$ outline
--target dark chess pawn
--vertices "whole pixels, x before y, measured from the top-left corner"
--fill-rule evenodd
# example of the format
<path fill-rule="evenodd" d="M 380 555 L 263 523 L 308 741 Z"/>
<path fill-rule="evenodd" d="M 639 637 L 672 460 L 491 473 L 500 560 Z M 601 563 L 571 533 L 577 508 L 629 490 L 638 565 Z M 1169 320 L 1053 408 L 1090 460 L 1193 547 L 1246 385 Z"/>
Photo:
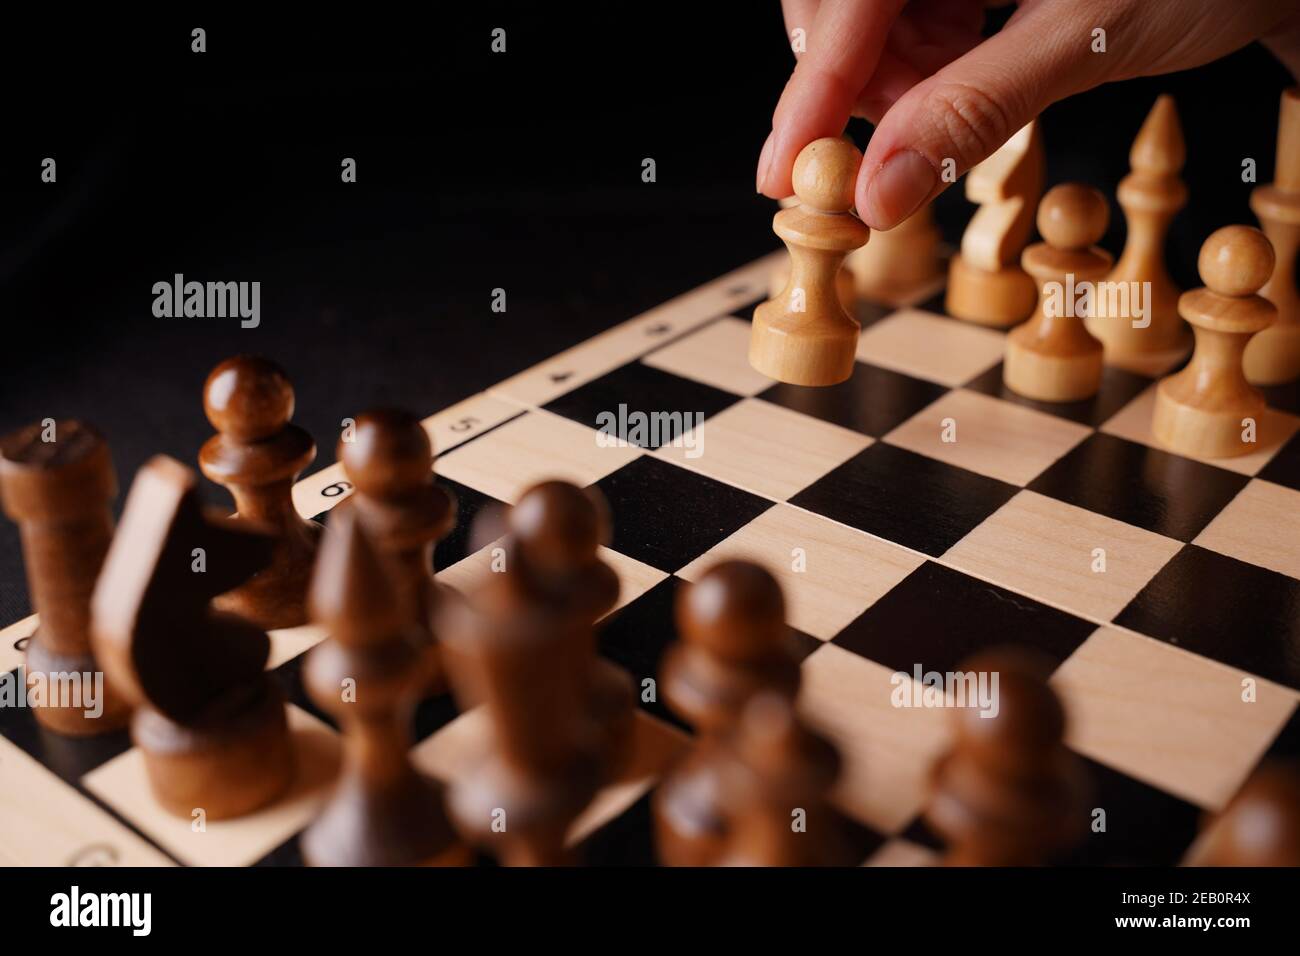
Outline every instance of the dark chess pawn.
<path fill-rule="evenodd" d="M 1221 814 L 1211 820 L 1189 852 L 1183 865 L 1194 866 L 1266 867 L 1300 867 L 1300 766 L 1293 761 L 1265 762 L 1247 781 Z"/>
<path fill-rule="evenodd" d="M 479 593 L 470 601 L 451 594 L 443 604 L 439 623 L 447 675 L 461 709 L 478 706 L 487 723 L 487 739 L 468 768 L 449 784 L 446 806 L 458 830 L 472 842 L 509 866 L 553 866 L 574 863 L 566 838 L 573 823 L 596 794 L 606 774 L 600 747 L 593 738 L 590 712 L 585 705 L 586 658 L 571 639 L 565 620 L 542 610 L 502 604 L 498 596 Z"/>
<path fill-rule="evenodd" d="M 449 810 L 461 831 L 509 865 L 555 865 L 573 862 L 565 840 L 573 822 L 603 785 L 614 778 L 629 754 L 635 705 L 630 680 L 618 669 L 597 658 L 593 621 L 617 600 L 618 582 L 612 570 L 599 559 L 598 547 L 606 531 L 599 502 L 582 490 L 557 481 L 530 488 L 510 512 L 505 570 L 490 574 L 468 601 L 447 599 L 439 623 L 448 675 L 461 707 L 481 705 L 489 726 L 489 742 L 477 764 L 449 788 Z"/>
<path fill-rule="evenodd" d="M 774 692 L 793 701 L 799 685 L 799 663 L 791 651 L 783 597 L 779 584 L 766 570 L 747 561 L 727 561 L 710 568 L 699 580 L 679 593 L 676 612 L 680 641 L 668 649 L 661 671 L 664 696 L 671 708 L 695 727 L 699 743 L 656 791 L 653 799 L 659 857 L 666 865 L 699 866 L 714 864 L 727 846 L 729 806 L 721 780 L 727 757 L 726 735 L 734 728 L 746 703 L 759 692 Z"/>
<path fill-rule="evenodd" d="M 400 606 L 406 609 L 417 641 L 426 648 L 430 660 L 428 692 L 440 691 L 444 684 L 434 626 L 441 589 L 434 580 L 433 553 L 436 542 L 445 537 L 455 524 L 456 504 L 451 495 L 434 482 L 434 452 L 427 433 L 416 417 L 402 410 L 382 409 L 365 412 L 357 417 L 350 436 L 339 442 L 337 454 L 355 491 L 337 510 L 354 510 L 385 566 Z"/>
<path fill-rule="evenodd" d="M 845 866 L 853 862 L 847 855 L 838 815 L 827 805 L 827 794 L 840 772 L 841 760 L 833 744 L 805 726 L 795 713 L 793 702 L 781 694 L 765 693 L 754 697 L 746 706 L 730 740 L 731 756 L 722 775 L 724 797 L 734 809 L 727 850 L 718 861 L 719 865 L 772 867 Z"/>
<path fill-rule="evenodd" d="M 113 535 L 111 504 L 116 494 L 116 482 L 106 442 L 95 429 L 73 419 L 31 425 L 0 439 L 0 494 L 6 514 L 18 524 L 32 605 L 39 616 L 39 625 L 25 652 L 25 675 L 35 718 L 47 729 L 76 737 L 113 732 L 126 725 L 130 708 L 113 687 L 104 682 L 100 701 L 53 699 L 49 689 L 60 686 L 61 675 L 79 675 L 83 688 L 101 672 L 90 647 L 90 597 Z"/>
<path fill-rule="evenodd" d="M 985 717 L 974 705 L 955 710 L 955 740 L 950 751 L 934 768 L 931 801 L 924 816 L 930 827 L 948 842 L 948 866 L 1031 866 L 1052 863 L 1079 843 L 1087 832 L 1087 783 L 1082 762 L 1064 744 L 1066 717 L 1059 699 L 1047 681 L 1051 668 L 1038 658 L 1014 647 L 982 653 L 962 664 L 962 673 L 998 675 L 996 716 Z"/>
<path fill-rule="evenodd" d="M 563 481 L 549 481 L 530 488 L 507 514 L 508 538 L 505 573 L 494 575 L 488 586 L 497 586 L 496 600 L 526 608 L 537 607 L 568 621 L 568 637 L 586 672 L 585 700 L 607 780 L 615 779 L 630 754 L 635 708 L 634 692 L 628 675 L 614 664 L 597 656 L 594 623 L 616 604 L 621 586 L 613 569 L 600 558 L 599 549 L 609 538 L 608 506 L 594 489 L 584 490 Z"/>
<path fill-rule="evenodd" d="M 305 861 L 313 865 L 352 866 L 467 865 L 473 858 L 468 848 L 456 837 L 445 814 L 441 785 L 418 774 L 408 758 L 414 707 L 427 682 L 432 659 L 413 628 L 361 526 L 358 509 L 340 509 L 333 513 L 321 548 L 310 595 L 312 618 L 329 629 L 330 637 L 309 652 L 304 671 L 305 685 L 317 704 L 340 721 L 344 740 L 344 763 L 335 792 L 300 840 Z"/>
<path fill-rule="evenodd" d="M 198 474 L 173 459 L 158 455 L 138 471 L 92 597 L 92 643 L 107 677 L 135 707 L 131 735 L 142 753 L 151 788 L 164 810 L 187 819 L 199 808 L 212 820 L 236 817 L 268 805 L 286 790 L 294 773 L 284 699 L 274 678 L 265 670 L 271 643 L 265 631 L 234 615 L 212 610 L 213 598 L 243 582 L 268 563 L 275 544 L 269 528 L 204 512 L 197 499 Z"/>
<path fill-rule="evenodd" d="M 307 623 L 306 593 L 321 529 L 319 524 L 302 519 L 294 508 L 291 489 L 296 478 L 315 458 L 315 444 L 304 430 L 290 423 L 295 403 L 293 388 L 282 370 L 267 359 L 239 355 L 221 363 L 209 374 L 204 391 L 205 413 L 218 434 L 209 439 L 200 450 L 199 465 L 205 476 L 229 489 L 235 500 L 237 516 L 275 529 L 276 545 L 270 565 L 244 584 L 217 599 L 216 607 L 239 614 L 265 630 L 296 626 Z"/>

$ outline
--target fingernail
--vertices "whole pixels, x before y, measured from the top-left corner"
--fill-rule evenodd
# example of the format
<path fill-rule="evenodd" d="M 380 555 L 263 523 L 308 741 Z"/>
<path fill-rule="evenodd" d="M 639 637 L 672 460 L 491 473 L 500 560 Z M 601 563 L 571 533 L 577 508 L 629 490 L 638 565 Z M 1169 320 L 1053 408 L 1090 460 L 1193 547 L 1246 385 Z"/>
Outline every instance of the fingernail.
<path fill-rule="evenodd" d="M 756 191 L 761 193 L 765 184 L 774 149 L 774 130 L 768 136 L 761 150 L 758 166 L 756 182 Z"/>
<path fill-rule="evenodd" d="M 912 150 L 903 150 L 892 155 L 875 174 L 868 188 L 867 200 L 869 225 L 882 230 L 891 229 L 914 213 L 934 189 L 937 179 L 934 169 L 920 154 Z"/>

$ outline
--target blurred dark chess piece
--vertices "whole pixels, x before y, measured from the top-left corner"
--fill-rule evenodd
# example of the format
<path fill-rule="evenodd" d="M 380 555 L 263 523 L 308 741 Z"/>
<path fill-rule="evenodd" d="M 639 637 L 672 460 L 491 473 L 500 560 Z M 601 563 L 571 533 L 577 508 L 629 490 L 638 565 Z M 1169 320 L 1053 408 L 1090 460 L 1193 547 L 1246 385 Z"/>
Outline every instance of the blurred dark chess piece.
<path fill-rule="evenodd" d="M 436 543 L 450 532 L 455 522 L 456 504 L 452 496 L 434 482 L 434 452 L 427 433 L 417 417 L 400 410 L 378 409 L 357 416 L 350 435 L 338 443 L 338 455 L 355 492 L 335 510 L 354 510 L 384 564 L 394 589 L 394 598 L 405 611 L 407 621 L 415 630 L 415 639 L 426 649 L 429 661 L 427 694 L 445 688 L 434 626 L 441 588 L 434 579 L 433 554 Z"/>
<path fill-rule="evenodd" d="M 209 439 L 200 450 L 199 463 L 205 477 L 228 488 L 235 499 L 237 517 L 267 525 L 275 531 L 276 545 L 270 565 L 239 587 L 217 599 L 216 607 L 239 614 L 264 629 L 292 627 L 307 623 L 306 593 L 321 529 L 320 524 L 302 519 L 293 506 L 292 489 L 295 479 L 315 459 L 315 445 L 307 432 L 291 423 L 295 400 L 292 386 L 282 370 L 267 359 L 239 355 L 222 362 L 209 374 L 204 391 L 205 413 L 218 434 Z"/>
<path fill-rule="evenodd" d="M 275 542 L 269 528 L 203 511 L 197 498 L 197 473 L 173 459 L 159 455 L 144 465 L 133 482 L 119 528 L 108 553 L 92 597 L 92 644 L 108 677 L 137 708 L 132 720 L 132 736 L 142 752 L 151 787 L 160 804 L 170 813 L 187 818 L 201 808 L 209 821 L 238 816 L 268 805 L 287 789 L 293 770 L 284 699 L 274 678 L 265 669 L 271 644 L 265 631 L 235 615 L 212 610 L 213 598 L 248 579 L 270 561 Z"/>
<path fill-rule="evenodd" d="M 591 493 L 559 481 L 530 488 L 510 512 L 505 570 L 490 574 L 469 601 L 447 600 L 440 623 L 446 669 L 462 708 L 481 704 L 490 729 L 490 741 L 477 765 L 450 787 L 448 808 L 461 831 L 510 865 L 553 865 L 573 862 L 566 840 L 570 827 L 601 786 L 615 779 L 629 755 L 635 710 L 633 689 L 627 675 L 596 655 L 594 621 L 616 603 L 619 587 L 616 575 L 599 557 L 597 549 L 608 529 L 602 504 Z"/>
<path fill-rule="evenodd" d="M 312 864 L 341 866 L 466 865 L 472 861 L 471 851 L 456 837 L 444 812 L 441 785 L 418 774 L 409 759 L 410 727 L 416 702 L 428 683 L 433 660 L 423 637 L 414 628 L 363 529 L 358 509 L 336 510 L 324 536 L 309 598 L 314 620 L 328 628 L 331 636 L 309 652 L 304 670 L 305 685 L 318 706 L 336 717 L 344 730 L 344 765 L 333 795 L 300 840 L 305 860 Z"/>
<path fill-rule="evenodd" d="M 659 858 L 667 865 L 700 866 L 715 864 L 728 845 L 730 805 L 721 780 L 729 757 L 727 740 L 747 702 L 758 693 L 775 692 L 793 701 L 799 685 L 799 664 L 792 652 L 780 585 L 766 570 L 747 561 L 728 561 L 716 565 L 679 594 L 676 613 L 681 640 L 668 650 L 661 669 L 662 690 L 669 705 L 696 728 L 699 742 L 655 791 L 653 801 Z"/>
<path fill-rule="evenodd" d="M 74 737 L 110 733 L 126 725 L 130 706 L 105 680 L 90 648 L 90 597 L 114 532 L 110 506 L 118 490 L 107 444 L 96 430 L 76 420 L 45 420 L 12 433 L 0 440 L 0 495 L 6 515 L 18 525 L 32 606 L 39 616 L 39 624 L 26 649 L 25 666 L 28 695 L 36 719 L 47 729 Z M 63 699 L 60 688 L 82 688 L 77 700 Z"/>
<path fill-rule="evenodd" d="M 793 702 L 781 694 L 765 693 L 754 697 L 745 707 L 731 739 L 732 756 L 722 776 L 723 792 L 728 804 L 735 808 L 727 849 L 720 861 L 720 865 L 769 867 L 846 866 L 853 863 L 836 813 L 830 808 L 826 798 L 839 773 L 842 761 L 832 743 L 807 727 L 795 714 Z"/>
<path fill-rule="evenodd" d="M 1246 782 L 1220 815 L 1210 820 L 1184 860 L 1184 866 L 1268 867 L 1300 867 L 1300 765 L 1293 761 L 1277 760 L 1263 763 Z"/>
<path fill-rule="evenodd" d="M 950 751 L 934 768 L 931 801 L 924 817 L 931 828 L 947 840 L 949 866 L 1027 866 L 1054 863 L 1086 836 L 1088 783 L 1081 760 L 1064 745 L 1066 718 L 1061 703 L 1047 681 L 1051 671 L 1046 662 L 1016 647 L 987 651 L 965 662 L 959 669 L 966 674 L 997 675 L 998 686 L 988 686 L 996 696 L 996 713 L 986 717 L 977 705 L 955 708 L 955 739 Z"/>

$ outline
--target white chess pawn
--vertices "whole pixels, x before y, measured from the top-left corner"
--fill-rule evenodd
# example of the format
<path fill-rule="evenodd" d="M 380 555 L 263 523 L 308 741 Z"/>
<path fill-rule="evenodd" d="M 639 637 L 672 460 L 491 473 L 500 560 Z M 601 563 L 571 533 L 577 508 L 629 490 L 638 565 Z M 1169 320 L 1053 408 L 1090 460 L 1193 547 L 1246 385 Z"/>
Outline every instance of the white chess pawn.
<path fill-rule="evenodd" d="M 1152 427 L 1156 438 L 1173 450 L 1189 456 L 1227 457 L 1245 454 L 1256 448 L 1266 406 L 1262 393 L 1248 384 L 1243 369 L 1243 355 L 1252 336 L 1276 320 L 1277 307 L 1256 293 L 1271 276 L 1275 262 L 1272 246 L 1261 231 L 1237 224 L 1217 230 L 1202 244 L 1197 269 L 1208 287 L 1184 292 L 1179 301 L 1179 313 L 1194 327 L 1195 347 L 1191 360 L 1183 370 L 1162 380 L 1158 388 Z"/>
<path fill-rule="evenodd" d="M 856 147 L 841 137 L 827 137 L 810 143 L 798 154 L 793 171 L 793 186 L 800 205 L 780 210 L 774 217 L 773 228 L 789 248 L 791 263 L 790 279 L 780 295 L 756 307 L 749 356 L 753 368 L 778 381 L 802 385 L 826 386 L 845 381 L 852 373 L 861 326 L 843 307 L 836 287 L 837 277 L 846 254 L 866 243 L 871 230 L 851 213 L 856 176 L 862 157 Z"/>

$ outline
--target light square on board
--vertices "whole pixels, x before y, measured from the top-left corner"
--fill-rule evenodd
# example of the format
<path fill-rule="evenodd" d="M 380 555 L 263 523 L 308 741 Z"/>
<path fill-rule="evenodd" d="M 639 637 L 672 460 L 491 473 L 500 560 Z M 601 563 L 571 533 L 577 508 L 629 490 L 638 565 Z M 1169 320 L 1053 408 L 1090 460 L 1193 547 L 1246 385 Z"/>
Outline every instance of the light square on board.
<path fill-rule="evenodd" d="M 746 399 L 713 416 L 691 431 L 691 441 L 662 447 L 653 454 L 688 469 L 781 502 L 803 489 L 870 444 L 871 438 L 764 401 Z"/>
<path fill-rule="evenodd" d="M 166 856 L 4 737 L 0 737 L 0 865 L 23 866 L 173 866 Z"/>
<path fill-rule="evenodd" d="M 845 764 L 832 796 L 835 805 L 851 817 L 887 835 L 897 833 L 918 813 L 927 796 L 929 770 L 949 741 L 951 715 L 942 708 L 904 708 L 893 706 L 893 670 L 827 643 L 803 661 L 799 709 L 815 727 L 828 735 L 838 745 Z"/>
<path fill-rule="evenodd" d="M 888 841 L 862 865 L 870 867 L 909 867 L 938 866 L 942 860 L 942 854 L 930 848 L 900 837 Z"/>
<path fill-rule="evenodd" d="M 5 673 L 23 665 L 27 643 L 36 630 L 37 620 L 36 615 L 31 615 L 0 629 L 0 673 Z"/>
<path fill-rule="evenodd" d="M 759 516 L 677 573 L 692 582 L 718 561 L 737 559 L 750 560 L 769 570 L 781 585 L 785 596 L 788 622 L 798 630 L 827 641 L 924 562 L 920 555 L 806 511 L 781 503 Z"/>
<path fill-rule="evenodd" d="M 1253 476 L 1261 471 L 1300 427 L 1300 418 L 1270 407 L 1257 428 L 1258 449 L 1246 455 L 1224 458 L 1212 458 L 1197 456 L 1184 456 L 1244 475 Z M 1131 401 L 1100 427 L 1103 432 L 1163 450 L 1170 451 L 1154 437 L 1151 427 L 1158 385 L 1152 385 Z"/>
<path fill-rule="evenodd" d="M 890 444 L 1012 484 L 1023 486 L 1086 438 L 1091 430 L 1083 425 L 971 391 L 957 389 L 925 408 L 885 437 Z"/>
<path fill-rule="evenodd" d="M 307 624 L 296 627 L 271 630 L 269 634 L 271 646 L 266 668 L 272 670 L 305 652 L 328 637 L 328 630 L 321 625 Z"/>
<path fill-rule="evenodd" d="M 688 745 L 688 738 L 679 731 L 641 711 L 637 711 L 629 761 L 616 781 L 602 789 L 570 828 L 566 841 L 571 845 L 577 843 L 633 805 L 680 757 Z M 412 749 L 410 758 L 420 771 L 452 785 L 466 776 L 478 761 L 491 752 L 491 728 L 486 711 L 480 706 L 463 714 L 444 728 Z"/>
<path fill-rule="evenodd" d="M 1001 360 L 1005 346 L 1005 336 L 999 332 L 914 309 L 904 309 L 864 330 L 860 337 L 857 352 L 859 360 L 954 387 L 971 380 Z"/>
<path fill-rule="evenodd" d="M 1244 700 L 1246 672 L 1233 669 L 1167 644 L 1113 628 L 1100 628 L 1053 674 L 1052 683 L 1062 698 L 1068 715 L 1067 742 L 1072 748 L 1100 762 L 1206 808 L 1217 810 L 1235 793 L 1297 704 L 1296 692 L 1256 678 L 1253 701 Z"/>
<path fill-rule="evenodd" d="M 752 325 L 738 318 L 727 316 L 649 354 L 641 361 L 650 366 L 743 396 L 752 396 L 772 385 L 773 380 L 755 370 L 748 361 L 748 355 Z"/>
<path fill-rule="evenodd" d="M 973 530 L 944 555 L 945 562 L 960 569 L 1044 601 L 1099 620 L 1111 621 L 1182 546 L 1180 542 L 1030 491 L 1023 491 Z"/>
<path fill-rule="evenodd" d="M 339 736 L 329 727 L 296 706 L 287 707 L 295 767 L 291 789 L 276 802 L 252 814 L 227 820 L 207 821 L 203 831 L 192 830 L 192 819 L 170 815 L 156 800 L 148 782 L 142 751 L 135 747 L 84 777 L 85 787 L 181 862 L 192 865 L 241 866 L 251 865 L 307 826 L 316 814 L 337 777 L 341 750 Z"/>
<path fill-rule="evenodd" d="M 602 546 L 599 550 L 599 555 L 616 573 L 620 586 L 619 596 L 616 603 L 609 613 L 616 611 L 637 598 L 667 577 L 666 573 L 613 550 Z M 499 539 L 457 563 L 437 573 L 436 577 L 439 582 L 466 594 L 471 593 L 491 571 L 494 549 L 503 543 Z"/>
<path fill-rule="evenodd" d="M 633 446 L 597 445 L 597 432 L 593 429 L 539 409 L 524 415 L 438 458 L 435 467 L 436 472 L 500 501 L 514 503 L 529 487 L 544 480 L 562 479 L 584 487 L 593 483 L 638 457 L 642 452 Z"/>
<path fill-rule="evenodd" d="M 1253 480 L 1212 520 L 1194 541 L 1197 545 L 1300 579 L 1300 492 L 1265 481 Z"/>

